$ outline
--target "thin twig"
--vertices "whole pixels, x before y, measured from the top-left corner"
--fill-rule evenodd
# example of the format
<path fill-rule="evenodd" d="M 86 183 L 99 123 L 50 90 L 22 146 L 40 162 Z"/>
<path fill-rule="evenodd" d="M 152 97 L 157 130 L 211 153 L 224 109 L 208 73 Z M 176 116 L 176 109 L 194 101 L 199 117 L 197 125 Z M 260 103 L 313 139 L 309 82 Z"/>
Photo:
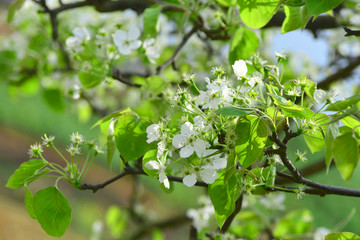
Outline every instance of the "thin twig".
<path fill-rule="evenodd" d="M 359 37 L 360 35 L 360 31 L 358 30 L 353 30 L 347 27 L 343 27 L 344 31 L 345 29 L 346 34 L 343 36 L 355 36 Z"/>
<path fill-rule="evenodd" d="M 235 217 L 240 211 L 242 207 L 243 198 L 243 194 L 242 193 L 235 203 L 235 208 L 233 212 L 231 214 L 225 221 L 220 231 L 222 233 L 226 233 L 228 230 Z"/>

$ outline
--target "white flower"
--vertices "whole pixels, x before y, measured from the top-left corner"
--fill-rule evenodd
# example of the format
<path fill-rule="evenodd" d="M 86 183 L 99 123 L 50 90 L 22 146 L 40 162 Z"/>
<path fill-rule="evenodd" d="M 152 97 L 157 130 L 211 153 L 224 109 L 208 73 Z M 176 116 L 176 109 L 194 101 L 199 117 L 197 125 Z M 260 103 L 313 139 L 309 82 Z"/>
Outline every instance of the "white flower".
<path fill-rule="evenodd" d="M 36 157 L 40 158 L 41 156 L 41 152 L 43 152 L 42 146 L 40 144 L 36 143 L 36 144 L 31 145 L 29 150 L 28 153 L 30 156 L 30 158 L 35 157 Z"/>
<path fill-rule="evenodd" d="M 201 139 L 196 137 L 197 133 L 194 128 L 193 124 L 190 123 L 190 122 L 186 122 L 182 125 L 181 130 L 181 134 L 178 134 L 173 137 L 172 143 L 175 148 L 181 148 L 180 151 L 180 155 L 182 158 L 186 158 L 192 155 L 195 151 L 198 156 L 201 157 L 201 156 L 206 149 L 206 145 L 207 146 L 205 141 Z"/>
<path fill-rule="evenodd" d="M 286 55 L 284 53 L 284 49 L 282 49 L 281 52 L 277 52 L 277 51 L 274 52 L 276 57 L 279 59 L 284 59 L 285 60 L 286 59 Z"/>
<path fill-rule="evenodd" d="M 136 26 L 132 26 L 128 32 L 121 30 L 116 30 L 114 34 L 113 35 L 112 34 L 113 40 L 119 51 L 121 53 L 125 55 L 129 55 L 130 54 L 132 50 L 138 49 L 141 45 L 141 41 L 137 39 L 140 37 L 140 31 Z"/>
<path fill-rule="evenodd" d="M 76 133 L 72 133 L 72 135 L 70 137 L 71 142 L 76 145 L 80 144 L 84 142 L 84 137 L 80 134 L 77 132 Z"/>
<path fill-rule="evenodd" d="M 324 227 L 319 227 L 321 228 L 317 228 L 314 233 L 313 238 L 313 240 L 324 240 L 326 235 L 330 234 L 331 232 L 330 230 Z"/>
<path fill-rule="evenodd" d="M 199 177 L 202 181 L 208 184 L 212 184 L 218 178 L 218 174 L 213 166 L 207 165 L 206 165 L 201 167 L 199 166 L 192 166 L 192 168 L 187 170 L 187 171 L 184 178 L 183 177 L 183 182 L 186 186 L 191 187 L 195 185 Z"/>
<path fill-rule="evenodd" d="M 171 188 L 170 187 L 170 184 L 168 179 L 165 173 L 166 167 L 162 162 L 158 160 L 156 161 L 153 160 L 148 162 L 144 166 L 150 170 L 158 170 L 159 172 L 159 180 L 161 184 L 162 182 L 167 189 Z"/>
<path fill-rule="evenodd" d="M 252 75 L 247 82 L 252 88 L 256 85 L 255 84 L 263 85 L 262 79 L 262 75 L 260 73 L 256 72 L 252 74 Z"/>
<path fill-rule="evenodd" d="M 214 209 L 212 205 L 208 205 L 198 209 L 189 209 L 186 214 L 187 216 L 188 217 L 192 219 L 193 221 L 192 225 L 196 228 L 198 232 L 202 231 L 200 230 L 208 226 L 210 218 L 215 214 Z"/>
<path fill-rule="evenodd" d="M 218 150 L 212 149 L 208 150 L 206 150 L 203 155 L 203 159 L 206 165 L 207 166 L 212 168 L 216 170 L 218 170 L 226 168 L 227 163 L 227 159 L 226 156 L 222 157 L 221 158 L 221 154 L 222 153 L 211 156 L 209 156 L 213 154 Z"/>
<path fill-rule="evenodd" d="M 66 40 L 66 44 L 67 48 L 76 52 L 79 52 L 83 50 L 83 47 L 81 46 L 84 41 L 86 41 L 90 40 L 90 35 L 86 28 L 82 27 L 83 28 L 75 28 L 73 31 L 74 36 L 68 37 Z"/>
<path fill-rule="evenodd" d="M 149 143 L 156 141 L 160 138 L 161 134 L 161 127 L 159 123 L 155 124 L 151 124 L 150 126 L 148 126 L 146 130 L 147 134 L 147 143 L 151 144 Z"/>
<path fill-rule="evenodd" d="M 237 60 L 232 66 L 233 69 L 235 74 L 239 79 L 243 77 L 246 77 L 247 69 L 246 62 L 243 60 Z"/>
<path fill-rule="evenodd" d="M 284 210 L 285 208 L 284 204 L 285 198 L 285 194 L 281 193 L 277 193 L 279 194 L 270 194 L 261 198 L 260 199 L 260 203 L 266 207 L 267 208 L 273 210 Z"/>
<path fill-rule="evenodd" d="M 206 92 L 204 91 L 200 91 L 200 94 L 196 102 L 197 105 L 202 105 L 202 108 L 207 109 L 207 108 L 212 109 L 217 108 L 219 104 L 221 104 L 223 100 L 219 95 L 219 92 L 214 90 L 207 90 Z"/>
<path fill-rule="evenodd" d="M 44 136 L 42 138 L 43 142 L 42 145 L 48 146 L 53 143 L 53 142 L 55 138 L 54 136 L 50 136 L 48 137 L 45 133 Z"/>
<path fill-rule="evenodd" d="M 66 148 L 66 149 L 70 154 L 72 157 L 78 154 L 81 154 L 80 147 L 77 145 L 75 145 L 71 144 L 71 145 Z"/>
<path fill-rule="evenodd" d="M 206 91 L 200 91 L 200 94 L 196 102 L 197 105 L 202 105 L 202 108 L 207 109 L 205 108 L 213 109 L 218 108 L 219 104 L 223 103 L 225 100 L 225 103 L 232 103 L 235 94 L 234 90 L 228 87 L 228 83 L 226 79 L 217 79 L 211 82 L 209 78 L 205 78 L 206 82 L 208 83 L 207 86 L 208 90 Z"/>
<path fill-rule="evenodd" d="M 145 49 L 145 53 L 147 57 L 151 63 L 156 63 L 154 59 L 156 59 L 160 57 L 159 49 L 154 45 L 155 41 L 155 39 L 153 38 L 149 39 L 146 39 L 143 44 L 143 48 Z"/>
<path fill-rule="evenodd" d="M 315 90 L 314 95 L 314 99 L 319 103 L 331 103 L 335 100 L 334 99 L 336 96 L 335 92 L 332 90 L 326 91 L 319 89 L 321 90 Z"/>

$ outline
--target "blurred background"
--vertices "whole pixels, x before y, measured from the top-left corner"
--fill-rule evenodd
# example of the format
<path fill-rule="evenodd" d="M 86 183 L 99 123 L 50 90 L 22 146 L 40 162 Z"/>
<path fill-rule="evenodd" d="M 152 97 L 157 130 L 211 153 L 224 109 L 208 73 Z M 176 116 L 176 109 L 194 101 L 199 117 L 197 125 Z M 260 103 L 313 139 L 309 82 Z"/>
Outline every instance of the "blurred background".
<path fill-rule="evenodd" d="M 8 178 L 21 163 L 29 159 L 28 150 L 30 145 L 40 141 L 44 133 L 56 136 L 55 143 L 64 154 L 71 133 L 78 131 L 88 139 L 99 137 L 100 129 L 90 127 L 101 117 L 96 114 L 90 115 L 85 108 L 71 108 L 71 100 L 64 100 L 62 111 L 56 111 L 44 101 L 44 97 L 38 94 L 36 90 L 37 86 L 29 82 L 27 86 L 16 88 L 0 78 L 0 240 L 51 239 L 41 228 L 37 221 L 33 220 L 28 216 L 24 203 L 24 191 L 4 188 Z M 135 221 L 125 228 L 132 229 L 134 235 L 146 239 L 187 239 L 191 223 L 186 217 L 187 209 L 199 206 L 198 197 L 204 193 L 203 189 L 185 187 L 183 184 L 176 184 L 175 191 L 171 194 L 164 193 L 156 180 L 148 178 L 141 184 L 134 178 L 128 176 L 95 193 L 88 191 L 80 191 L 65 183 L 60 184 L 61 191 L 68 197 L 73 210 L 71 227 L 61 239 L 67 240 L 78 239 L 120 239 L 121 236 L 106 226 L 114 217 L 118 223 L 118 233 L 122 232 L 125 225 L 121 225 L 121 217 L 123 209 L 132 208 L 139 212 L 146 212 L 147 217 L 160 223 L 167 218 L 174 218 L 176 223 L 181 223 L 174 227 L 170 223 L 168 227 L 159 224 L 157 228 L 165 230 L 163 234 L 155 230 L 147 230 L 146 226 L 138 229 Z M 275 51 L 279 52 L 283 49 L 292 56 L 291 60 L 310 71 L 315 71 L 318 79 L 323 79 L 331 69 L 323 70 L 328 65 L 332 49 L 330 32 L 325 32 L 322 36 L 315 38 L 311 32 L 299 30 L 282 35 L 276 32 L 266 35 L 270 48 L 261 50 L 270 55 Z M 286 195 L 285 205 L 287 210 L 308 209 L 312 211 L 314 227 L 325 227 L 329 229 L 339 229 L 360 234 L 360 202 L 358 198 L 335 196 L 320 197 L 316 196 L 306 196 L 301 200 L 295 200 L 295 195 Z M 116 162 L 110 171 L 105 158 L 100 157 L 95 163 L 84 182 L 91 184 L 99 184 L 119 173 L 120 164 Z M 323 183 L 359 189 L 360 172 L 357 168 L 350 183 L 344 182 L 333 166 L 328 173 L 321 171 L 309 176 L 310 179 Z M 0 40 L 16 35 L 16 29 L 6 23 L 6 12 L 10 1 L 0 0 Z M 360 84 L 358 68 L 347 80 L 333 86 L 344 96 L 350 96 Z M 291 142 L 290 149 L 296 150 L 300 146 L 307 151 L 309 160 L 299 167 L 303 168 L 323 159 L 324 151 L 311 155 L 302 138 Z M 45 180 L 31 186 L 33 192 L 55 182 L 51 180 Z M 44 154 L 47 158 L 60 162 L 58 155 L 47 149 Z M 350 53 L 355 55 L 359 53 L 358 43 L 354 43 Z M 49 31 L 45 28 L 33 31 Z M 96 238 L 100 231 L 103 236 Z M 0 66 L 8 66 L 0 61 Z M 301 63 L 300 58 L 308 59 Z"/>

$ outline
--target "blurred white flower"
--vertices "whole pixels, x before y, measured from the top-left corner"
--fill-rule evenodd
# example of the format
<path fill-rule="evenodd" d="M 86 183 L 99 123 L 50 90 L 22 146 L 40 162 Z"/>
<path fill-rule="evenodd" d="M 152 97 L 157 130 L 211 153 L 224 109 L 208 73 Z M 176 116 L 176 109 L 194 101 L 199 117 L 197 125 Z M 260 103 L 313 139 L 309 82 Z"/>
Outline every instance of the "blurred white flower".
<path fill-rule="evenodd" d="M 332 90 L 326 91 L 319 89 L 321 90 L 315 90 L 314 94 L 314 98 L 317 102 L 321 104 L 324 103 L 332 103 L 337 94 Z"/>
<path fill-rule="evenodd" d="M 152 143 L 150 142 L 157 141 L 160 137 L 161 133 L 160 129 L 161 127 L 159 123 L 155 124 L 151 124 L 150 126 L 148 126 L 146 130 L 147 134 L 147 143 Z"/>
<path fill-rule="evenodd" d="M 233 69 L 235 74 L 239 79 L 243 77 L 246 77 L 247 69 L 246 62 L 243 60 L 237 60 L 232 66 Z"/>
<path fill-rule="evenodd" d="M 143 48 L 145 49 L 145 53 L 147 57 L 151 63 L 156 63 L 154 59 L 156 59 L 160 57 L 159 49 L 154 45 L 155 43 L 155 39 L 153 38 L 149 39 L 146 39 L 143 44 Z"/>
<path fill-rule="evenodd" d="M 83 50 L 82 42 L 90 40 L 90 35 L 88 31 L 85 27 L 81 27 L 81 28 L 78 27 L 73 30 L 73 35 L 75 36 L 68 37 L 66 40 L 66 44 L 67 48 L 75 52 L 79 52 Z"/>
<path fill-rule="evenodd" d="M 321 228 L 317 228 L 314 233 L 313 238 L 313 240 L 324 240 L 326 235 L 330 234 L 331 232 L 330 230 L 324 227 L 319 227 Z"/>
<path fill-rule="evenodd" d="M 215 214 L 214 208 L 210 201 L 208 201 L 208 202 L 204 207 L 197 209 L 189 209 L 186 214 L 187 216 L 188 217 L 192 219 L 193 221 L 192 225 L 196 228 L 198 232 L 202 231 L 200 230 L 208 226 L 210 218 Z"/>
<path fill-rule="evenodd" d="M 134 25 L 130 27 L 129 31 L 117 30 L 115 32 L 112 36 L 114 42 L 118 49 L 121 54 L 128 55 L 130 54 L 132 50 L 138 49 L 141 45 L 142 42 L 138 39 L 140 36 L 140 30 Z"/>

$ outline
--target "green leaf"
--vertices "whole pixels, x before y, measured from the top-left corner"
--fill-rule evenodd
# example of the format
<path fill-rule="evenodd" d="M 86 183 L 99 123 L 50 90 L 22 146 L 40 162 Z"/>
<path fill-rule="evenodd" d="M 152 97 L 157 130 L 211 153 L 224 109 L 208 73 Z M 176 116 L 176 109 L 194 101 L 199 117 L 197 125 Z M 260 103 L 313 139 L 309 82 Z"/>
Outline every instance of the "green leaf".
<path fill-rule="evenodd" d="M 135 114 L 130 112 L 126 113 L 119 117 L 117 123 L 115 127 L 115 140 L 117 148 L 125 161 L 131 161 L 136 160 L 145 154 L 149 150 L 151 149 L 151 145 L 146 142 L 147 138 L 146 128 L 152 123 L 150 121 L 139 117 Z"/>
<path fill-rule="evenodd" d="M 157 149 L 153 149 L 145 153 L 145 154 L 142 161 L 143 167 L 144 172 L 151 177 L 155 179 L 157 179 L 159 175 L 159 171 L 157 170 L 149 170 L 145 165 L 147 162 L 152 161 L 157 161 Z"/>
<path fill-rule="evenodd" d="M 342 118 L 341 121 L 343 123 L 347 126 L 353 129 L 354 129 L 354 130 L 360 137 L 360 121 L 357 119 L 353 117 L 349 116 Z"/>
<path fill-rule="evenodd" d="M 8 23 L 12 21 L 14 19 L 15 13 L 18 10 L 22 7 L 25 1 L 26 0 L 15 0 L 17 1 L 12 2 L 9 7 L 8 13 L 7 20 Z"/>
<path fill-rule="evenodd" d="M 281 32 L 281 33 L 285 33 L 301 28 L 303 24 L 302 7 L 296 7 L 284 6 L 285 15 L 286 15 L 285 19 L 282 25 Z"/>
<path fill-rule="evenodd" d="M 231 116 L 235 117 L 248 115 L 248 114 L 252 112 L 250 111 L 243 110 L 232 106 L 228 106 L 226 107 L 220 108 L 215 111 L 213 111 L 217 114 L 227 116 Z"/>
<path fill-rule="evenodd" d="M 8 181 L 6 185 L 6 187 L 16 189 L 18 189 L 25 186 L 26 183 L 28 183 L 30 178 L 37 176 L 42 173 L 41 169 L 46 166 L 46 162 L 45 162 L 41 160 L 29 160 L 29 161 L 22 163 L 18 169 L 12 174 Z"/>
<path fill-rule="evenodd" d="M 268 128 L 266 124 L 262 120 L 257 117 L 253 116 L 247 116 L 238 120 L 235 130 L 237 134 L 237 140 L 235 150 L 237 154 L 238 160 L 244 169 L 248 167 L 256 161 L 261 154 L 265 145 L 266 141 L 268 137 Z"/>
<path fill-rule="evenodd" d="M 107 154 L 107 161 L 109 166 L 111 167 L 112 160 L 116 150 L 115 134 L 114 136 L 115 131 L 114 127 L 116 122 L 116 120 L 112 119 L 110 121 L 107 133 Z"/>
<path fill-rule="evenodd" d="M 314 112 L 311 110 L 307 108 L 298 106 L 299 108 L 303 109 L 302 111 L 298 111 L 298 109 L 297 107 L 295 111 L 289 111 L 284 108 L 282 108 L 282 111 L 285 116 L 290 117 L 296 118 L 299 119 L 310 119 L 314 116 Z"/>
<path fill-rule="evenodd" d="M 32 219 L 37 219 L 37 218 L 34 211 L 33 206 L 33 196 L 29 189 L 26 186 L 25 191 L 25 197 L 24 201 L 26 209 L 29 215 Z"/>
<path fill-rule="evenodd" d="M 307 145 L 311 151 L 312 153 L 320 151 L 325 147 L 325 140 L 321 132 L 319 131 L 318 131 L 313 134 L 308 133 L 307 135 L 304 135 L 305 143 L 306 141 Z"/>
<path fill-rule="evenodd" d="M 161 11 L 162 7 L 161 5 L 158 6 L 145 9 L 144 13 L 143 14 L 144 34 L 145 38 L 155 38 L 157 34 L 157 27 L 158 17 Z"/>
<path fill-rule="evenodd" d="M 283 3 L 287 6 L 296 7 L 304 6 L 305 4 L 305 0 L 288 0 Z"/>
<path fill-rule="evenodd" d="M 350 97 L 346 99 L 338 101 L 334 103 L 333 103 L 329 105 L 331 106 L 327 107 L 326 111 L 340 111 L 344 110 L 349 107 L 356 104 L 356 103 L 360 101 L 360 95 L 356 95 L 351 97 Z"/>
<path fill-rule="evenodd" d="M 335 138 L 339 136 L 339 122 L 336 122 L 329 124 L 326 131 L 325 144 L 325 161 L 327 170 L 327 172 L 331 163 L 332 157 L 332 145 Z"/>
<path fill-rule="evenodd" d="M 68 202 L 68 200 L 56 187 L 52 186 L 45 189 L 41 190 L 34 195 L 33 202 L 33 208 L 36 215 L 37 219 L 41 226 L 49 236 L 60 237 L 63 235 L 70 224 L 71 220 L 71 213 L 72 209 Z"/>
<path fill-rule="evenodd" d="M 50 107 L 52 109 L 57 112 L 61 112 L 62 111 L 65 109 L 65 104 L 64 99 L 62 93 L 59 88 L 52 87 L 43 90 L 42 95 L 45 101 Z"/>
<path fill-rule="evenodd" d="M 287 111 L 288 112 L 296 112 L 300 113 L 303 112 L 306 116 L 305 108 L 302 107 L 295 104 L 291 101 L 281 96 L 279 96 L 275 94 L 267 94 L 272 97 L 274 101 L 274 104 L 278 106 L 283 110 Z"/>
<path fill-rule="evenodd" d="M 236 4 L 236 0 L 217 0 L 215 1 L 222 5 L 226 7 L 228 7 L 235 6 Z"/>
<path fill-rule="evenodd" d="M 313 217 L 311 211 L 304 209 L 303 210 L 299 209 L 291 212 L 284 216 L 277 224 L 274 229 L 273 233 L 276 239 L 281 239 L 287 237 L 291 236 L 289 235 L 303 234 L 307 233 L 311 228 L 312 223 L 313 221 Z"/>
<path fill-rule="evenodd" d="M 337 233 L 332 233 L 325 236 L 325 240 L 360 240 L 360 237 L 357 235 L 353 233 L 349 232 L 339 232 Z"/>
<path fill-rule="evenodd" d="M 255 53 L 259 46 L 259 40 L 255 33 L 252 31 L 248 29 L 244 28 L 239 28 L 235 33 L 231 42 L 229 54 L 229 61 L 230 65 L 234 64 L 234 62 L 241 59 L 245 60 L 248 59 Z"/>
<path fill-rule="evenodd" d="M 107 122 L 114 118 L 120 117 L 121 116 L 126 113 L 131 112 L 131 109 L 129 108 L 125 108 L 127 109 L 117 111 L 112 113 L 105 117 L 97 121 L 91 128 L 93 128 L 97 126 Z"/>
<path fill-rule="evenodd" d="M 235 173 L 226 181 L 223 180 L 225 175 L 224 171 L 220 172 L 218 177 L 213 184 L 209 185 L 208 192 L 209 192 L 209 196 L 214 207 L 217 221 L 220 228 L 222 227 L 227 217 L 231 215 L 235 208 L 235 204 L 236 200 L 240 197 L 241 192 L 237 186 L 237 179 Z"/>
<path fill-rule="evenodd" d="M 351 132 L 340 136 L 336 137 L 332 145 L 332 152 L 334 159 L 336 165 L 343 179 L 347 181 L 350 180 L 354 170 L 359 160 L 359 149 L 358 144 L 355 138 L 353 137 Z"/>
<path fill-rule="evenodd" d="M 127 211 L 120 208 L 116 206 L 110 206 L 106 214 L 106 223 L 108 227 L 113 238 L 119 238 L 123 235 L 126 230 L 127 224 L 128 215 Z"/>
<path fill-rule="evenodd" d="M 305 88 L 305 92 L 307 95 L 308 96 L 312 99 L 315 100 L 314 97 L 315 90 L 317 89 L 317 84 L 314 82 L 308 79 L 308 84 Z"/>
<path fill-rule="evenodd" d="M 276 12 L 275 11 L 279 0 L 258 0 L 254 1 L 246 0 L 238 0 L 238 5 L 240 12 L 240 14 L 241 18 L 246 25 L 252 28 L 260 28 L 264 26 L 269 22 L 272 17 Z"/>
<path fill-rule="evenodd" d="M 342 0 L 306 0 L 306 6 L 310 15 L 318 15 L 326 12 L 333 9 L 339 5 L 344 1 Z"/>
<path fill-rule="evenodd" d="M 146 78 L 144 85 L 143 83 L 141 89 L 146 90 L 148 90 L 153 93 L 152 94 L 156 95 L 161 93 L 163 89 L 167 86 L 167 84 L 162 77 L 158 76 L 153 76 Z"/>
<path fill-rule="evenodd" d="M 99 61 L 101 60 L 96 59 L 92 59 L 92 61 L 90 62 L 85 62 L 82 67 L 78 75 L 80 81 L 84 89 L 89 89 L 94 87 L 100 84 L 106 78 L 108 70 L 108 65 L 104 62 Z"/>

